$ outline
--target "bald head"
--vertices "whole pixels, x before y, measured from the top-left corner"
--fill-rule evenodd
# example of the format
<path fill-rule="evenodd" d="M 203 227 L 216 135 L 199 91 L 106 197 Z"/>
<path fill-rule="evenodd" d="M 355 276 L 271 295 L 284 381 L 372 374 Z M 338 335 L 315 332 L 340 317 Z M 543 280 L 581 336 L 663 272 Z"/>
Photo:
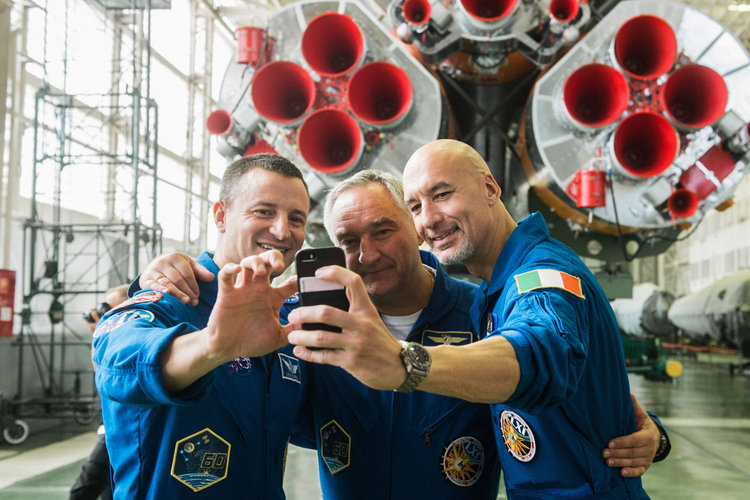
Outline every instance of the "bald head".
<path fill-rule="evenodd" d="M 463 262 L 473 275 L 484 278 L 492 269 L 501 249 L 515 224 L 500 200 L 501 191 L 486 162 L 472 147 L 459 141 L 444 139 L 431 142 L 420 148 L 409 159 L 404 169 L 403 178 L 405 200 L 419 234 L 431 247 L 442 263 L 449 264 Z"/>
<path fill-rule="evenodd" d="M 441 139 L 426 144 L 415 151 L 408 161 L 404 169 L 404 180 L 407 176 L 418 175 L 426 170 L 437 168 L 441 165 L 445 168 L 462 170 L 466 173 L 483 175 L 490 174 L 490 169 L 479 153 L 470 146 L 462 142 L 450 139 Z"/>

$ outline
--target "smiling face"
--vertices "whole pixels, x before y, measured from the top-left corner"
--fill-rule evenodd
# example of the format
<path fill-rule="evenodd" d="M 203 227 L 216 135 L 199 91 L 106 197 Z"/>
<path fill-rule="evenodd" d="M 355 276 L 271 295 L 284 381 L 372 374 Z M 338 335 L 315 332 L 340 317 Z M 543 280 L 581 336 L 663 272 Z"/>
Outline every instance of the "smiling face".
<path fill-rule="evenodd" d="M 252 168 L 240 177 L 232 188 L 233 195 L 230 202 L 219 201 L 214 206 L 214 217 L 219 233 L 216 253 L 214 259 L 219 267 L 229 262 L 239 263 L 243 257 L 259 254 L 267 250 L 278 250 L 282 253 L 286 267 L 291 264 L 297 251 L 301 248 L 304 241 L 305 225 L 309 209 L 309 198 L 302 180 L 294 177 L 287 177 L 278 173 L 261 168 Z"/>
<path fill-rule="evenodd" d="M 482 251 L 485 240 L 492 240 L 493 228 L 493 207 L 499 200 L 500 190 L 480 156 L 470 147 L 456 141 L 440 140 L 421 147 L 408 161 L 403 174 L 405 200 L 419 234 L 430 246 L 442 264 L 465 263 L 468 267 Z"/>
<path fill-rule="evenodd" d="M 393 310 L 414 302 L 415 288 L 424 281 L 425 275 L 418 251 L 420 241 L 408 214 L 398 205 L 389 191 L 382 185 L 371 183 L 363 186 L 354 187 L 340 193 L 331 207 L 330 214 L 330 229 L 336 244 L 344 250 L 348 268 L 361 276 L 368 293 L 379 310 L 391 314 Z"/>

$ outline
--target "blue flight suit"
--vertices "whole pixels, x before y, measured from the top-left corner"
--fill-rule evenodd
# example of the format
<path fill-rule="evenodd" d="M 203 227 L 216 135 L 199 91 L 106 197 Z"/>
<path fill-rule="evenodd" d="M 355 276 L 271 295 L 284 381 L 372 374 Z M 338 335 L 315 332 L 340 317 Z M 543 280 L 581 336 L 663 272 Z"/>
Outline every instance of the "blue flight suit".
<path fill-rule="evenodd" d="M 343 370 L 334 366 L 310 364 L 308 368 L 311 395 L 307 412 L 293 432 L 292 444 L 318 449 L 320 482 L 324 497 L 330 499 L 396 499 L 495 500 L 499 486 L 500 472 L 488 406 L 419 391 L 408 394 L 370 389 Z M 440 267 L 435 257 L 427 252 L 421 252 L 422 262 L 437 271 L 433 292 L 427 307 L 422 311 L 407 340 L 429 345 L 448 343 L 456 345 L 467 344 L 477 339 L 470 331 L 471 320 L 469 310 L 477 289 L 475 285 L 449 277 Z"/>
<path fill-rule="evenodd" d="M 628 380 L 618 326 L 606 296 L 590 271 L 572 250 L 551 237 L 543 217 L 535 212 L 520 222 L 505 245 L 497 261 L 489 283 L 483 282 L 472 309 L 475 330 L 484 335 L 503 335 L 515 349 L 520 367 L 520 381 L 514 393 L 505 403 L 491 405 L 492 419 L 509 499 L 584 498 L 606 499 L 649 498 L 642 488 L 640 478 L 622 478 L 619 468 L 608 468 L 600 453 L 612 438 L 636 431 Z M 566 272 L 561 288 L 549 284 L 549 273 L 534 286 L 537 269 Z"/>
<path fill-rule="evenodd" d="M 306 365 L 292 354 L 290 346 L 258 358 L 240 358 L 217 368 L 178 394 L 170 395 L 162 388 L 160 355 L 174 337 L 205 328 L 217 296 L 218 284 L 216 279 L 209 283 L 201 282 L 199 304 L 195 307 L 183 304 L 173 297 L 150 290 L 143 291 L 108 313 L 98 325 L 94 340 L 97 387 L 101 395 L 107 447 L 111 458 L 115 499 L 195 499 L 204 498 L 283 499 L 283 467 L 289 434 L 306 396 Z M 210 254 L 204 253 L 196 260 L 216 275 L 219 271 Z"/>

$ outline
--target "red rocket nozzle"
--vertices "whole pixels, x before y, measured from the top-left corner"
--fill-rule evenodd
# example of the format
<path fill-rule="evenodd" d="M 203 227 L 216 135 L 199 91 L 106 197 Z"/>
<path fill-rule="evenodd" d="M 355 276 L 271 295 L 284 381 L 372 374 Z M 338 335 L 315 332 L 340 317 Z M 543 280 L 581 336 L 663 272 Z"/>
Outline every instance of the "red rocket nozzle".
<path fill-rule="evenodd" d="M 665 107 L 670 117 L 681 125 L 691 128 L 700 128 L 712 124 L 723 115 L 728 101 L 728 91 L 727 86 L 722 76 L 710 68 L 696 64 L 691 64 L 682 67 L 670 75 L 664 85 L 663 96 Z"/>
<path fill-rule="evenodd" d="M 560 22 L 569 22 L 575 18 L 579 11 L 579 5 L 578 0 L 551 0 L 549 6 L 550 15 L 556 20 Z"/>
<path fill-rule="evenodd" d="M 402 7 L 402 11 L 404 18 L 408 23 L 419 26 L 428 23 L 431 17 L 431 6 L 428 0 L 405 0 Z"/>
<path fill-rule="evenodd" d="M 298 132 L 297 142 L 301 154 L 310 167 L 318 171 L 329 174 L 343 171 L 350 167 L 357 161 L 363 146 L 362 134 L 357 124 L 349 114 L 339 109 L 328 108 L 318 110 L 309 115 L 303 122 Z"/>
<path fill-rule="evenodd" d="M 688 189 L 678 189 L 671 194 L 667 201 L 667 207 L 674 218 L 686 218 L 692 216 L 698 208 L 698 198 L 694 192 Z"/>
<path fill-rule="evenodd" d="M 208 117 L 206 122 L 206 126 L 209 132 L 214 135 L 226 135 L 231 131 L 234 123 L 231 114 L 225 110 L 221 109 L 212 112 Z"/>
<path fill-rule="evenodd" d="M 301 46 L 303 57 L 314 71 L 323 77 L 336 77 L 344 75 L 358 65 L 364 52 L 364 40 L 361 30 L 353 20 L 347 15 L 334 12 L 326 12 L 315 17 L 309 22 L 302 35 Z"/>
<path fill-rule="evenodd" d="M 303 117 L 312 107 L 315 97 L 315 83 L 305 69 L 294 63 L 287 61 L 276 61 L 263 66 L 254 76 L 251 88 L 251 97 L 256 111 L 263 117 L 271 121 L 279 123 L 292 123 Z"/>
<path fill-rule="evenodd" d="M 615 156 L 619 163 L 627 172 L 636 177 L 647 178 L 658 175 L 670 166 L 677 154 L 679 143 L 678 135 L 667 119 L 659 114 L 651 112 L 639 112 L 631 115 L 622 120 L 614 134 L 613 144 Z"/>
<path fill-rule="evenodd" d="M 673 30 L 669 24 L 661 18 L 650 15 L 642 15 L 630 19 L 621 26 L 615 38 L 614 46 L 616 59 L 619 64 L 627 74 L 636 79 L 647 80 L 654 79 L 670 70 L 674 63 L 677 53 L 677 41 Z"/>
<path fill-rule="evenodd" d="M 519 0 L 460 0 L 466 12 L 474 18 L 483 22 L 491 23 L 505 18 L 511 14 Z"/>
<path fill-rule="evenodd" d="M 613 68 L 602 64 L 589 64 L 578 69 L 569 76 L 565 82 L 563 89 L 563 102 L 571 118 L 577 122 L 588 127 L 601 127 L 612 123 L 619 118 L 628 106 L 629 96 L 629 88 L 624 76 Z"/>
<path fill-rule="evenodd" d="M 413 98 L 413 89 L 408 74 L 402 69 L 390 63 L 384 62 L 373 62 L 362 67 L 353 74 L 349 82 L 348 91 L 348 99 L 353 113 L 357 118 L 375 125 L 382 125 L 393 124 L 401 119 L 409 111 Z"/>

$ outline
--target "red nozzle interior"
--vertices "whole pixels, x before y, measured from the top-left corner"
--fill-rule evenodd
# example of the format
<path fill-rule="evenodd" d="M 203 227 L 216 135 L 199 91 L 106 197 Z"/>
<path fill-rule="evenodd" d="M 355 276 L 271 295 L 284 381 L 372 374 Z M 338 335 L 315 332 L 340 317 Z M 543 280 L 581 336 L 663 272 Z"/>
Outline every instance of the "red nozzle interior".
<path fill-rule="evenodd" d="M 209 115 L 206 122 L 206 126 L 209 132 L 214 135 L 225 135 L 229 133 L 233 126 L 233 119 L 231 115 L 228 111 L 221 109 L 217 109 Z"/>
<path fill-rule="evenodd" d="M 507 17 L 513 12 L 518 0 L 459 0 L 468 14 L 481 21 L 491 23 Z"/>
<path fill-rule="evenodd" d="M 407 73 L 399 67 L 387 62 L 373 62 L 362 67 L 353 74 L 350 80 L 347 92 L 351 109 L 355 116 L 369 123 L 380 125 L 391 123 L 401 118 L 410 108 L 413 98 L 413 89 Z"/>
<path fill-rule="evenodd" d="M 323 77 L 337 77 L 345 74 L 352 70 L 360 62 L 364 49 L 364 40 L 361 30 L 353 20 L 347 15 L 334 12 L 326 12 L 315 17 L 309 22 L 302 35 L 301 46 L 303 57 L 314 71 Z"/>
<path fill-rule="evenodd" d="M 577 122 L 590 127 L 599 127 L 607 125 L 617 120 L 627 108 L 629 99 L 629 88 L 624 76 L 613 68 L 602 64 L 589 64 L 578 69 L 569 76 L 565 82 L 563 89 L 563 101 L 570 116 Z"/>
<path fill-rule="evenodd" d="M 256 111 L 263 117 L 276 123 L 290 123 L 299 119 L 312 107 L 315 97 L 315 83 L 305 69 L 294 63 L 287 61 L 275 61 L 264 66 L 255 74 L 251 88 L 251 97 Z"/>
<path fill-rule="evenodd" d="M 303 122 L 298 132 L 297 142 L 302 156 L 312 169 L 325 173 L 334 173 L 342 171 L 352 166 L 357 159 L 362 146 L 362 134 L 357 124 L 349 114 L 339 109 L 328 108 L 318 110 L 309 115 Z"/>
<path fill-rule="evenodd" d="M 550 15 L 559 22 L 569 22 L 575 18 L 579 11 L 579 4 L 577 0 L 551 0 L 549 6 Z"/>
<path fill-rule="evenodd" d="M 712 124 L 724 114 L 728 100 L 728 90 L 724 79 L 715 71 L 708 67 L 696 64 L 691 64 L 682 67 L 670 75 L 664 85 L 663 92 L 664 105 L 670 117 L 680 124 L 692 128 L 700 128 Z"/>
<path fill-rule="evenodd" d="M 650 15 L 642 15 L 630 19 L 621 26 L 615 38 L 615 55 L 618 62 L 625 72 L 634 78 L 644 80 L 654 79 L 670 70 L 674 64 L 677 53 L 677 41 L 673 30 L 669 24 L 661 18 Z"/>
<path fill-rule="evenodd" d="M 698 208 L 698 199 L 695 193 L 688 189 L 678 189 L 671 194 L 667 201 L 667 206 L 671 214 L 676 218 L 686 218 L 692 216 Z"/>
<path fill-rule="evenodd" d="M 660 174 L 670 166 L 677 153 L 679 142 L 678 135 L 666 118 L 659 114 L 651 112 L 639 112 L 631 115 L 622 120 L 614 134 L 614 149 L 615 155 L 621 166 L 629 173 L 636 177 L 649 178 Z"/>
<path fill-rule="evenodd" d="M 431 15 L 431 6 L 428 0 L 405 0 L 402 7 L 402 12 L 405 20 L 414 25 L 423 25 L 429 22 Z"/>

